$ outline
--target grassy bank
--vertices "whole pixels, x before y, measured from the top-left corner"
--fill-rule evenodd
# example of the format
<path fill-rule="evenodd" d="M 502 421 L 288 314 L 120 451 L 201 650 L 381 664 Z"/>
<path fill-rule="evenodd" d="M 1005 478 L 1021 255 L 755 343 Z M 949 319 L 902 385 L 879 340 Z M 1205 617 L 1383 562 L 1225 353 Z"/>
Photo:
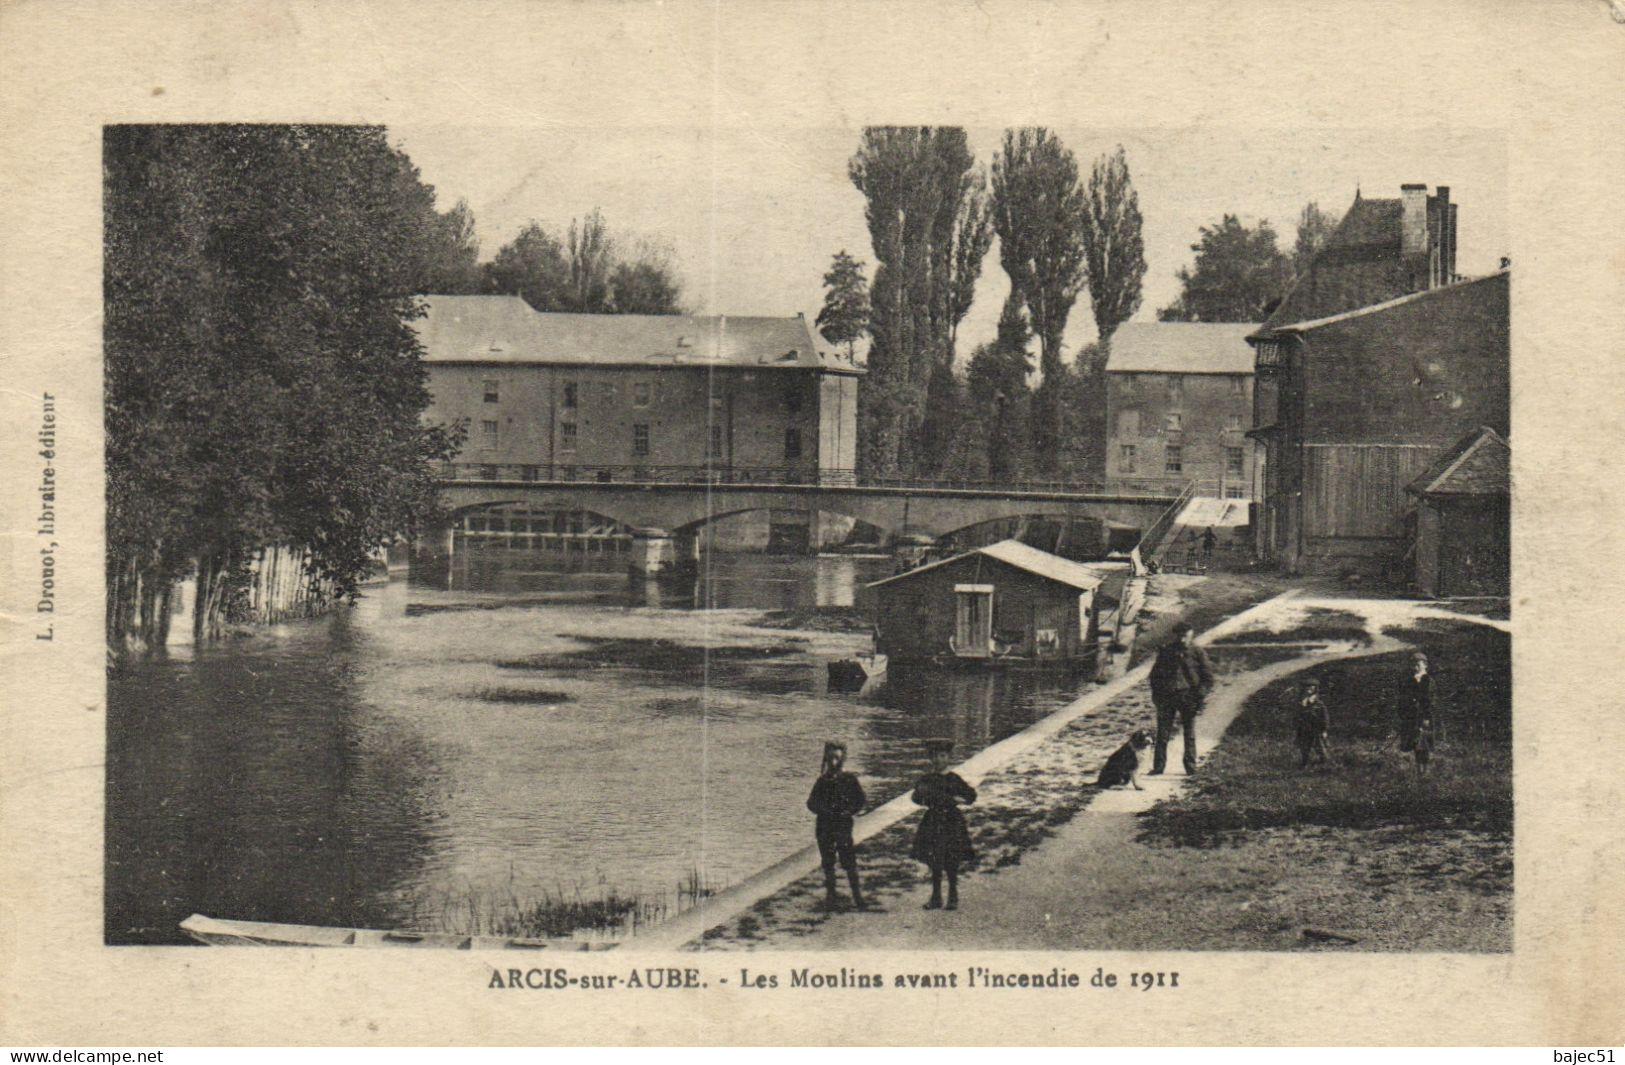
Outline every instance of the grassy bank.
<path fill-rule="evenodd" d="M 1409 666 L 1406 651 L 1317 667 L 1331 717 L 1331 765 L 1298 770 L 1288 702 L 1298 678 L 1270 684 L 1252 696 L 1189 792 L 1144 814 L 1138 839 L 1170 857 L 1197 847 L 1208 851 L 1207 872 L 1231 871 L 1210 885 L 1208 920 L 1284 935 L 1314 926 L 1349 935 L 1364 949 L 1510 950 L 1512 836 L 1510 637 L 1497 629 L 1466 623 L 1426 621 L 1384 633 L 1427 651 L 1435 678 L 1441 734 L 1430 774 L 1419 778 L 1395 736 L 1397 689 Z"/>

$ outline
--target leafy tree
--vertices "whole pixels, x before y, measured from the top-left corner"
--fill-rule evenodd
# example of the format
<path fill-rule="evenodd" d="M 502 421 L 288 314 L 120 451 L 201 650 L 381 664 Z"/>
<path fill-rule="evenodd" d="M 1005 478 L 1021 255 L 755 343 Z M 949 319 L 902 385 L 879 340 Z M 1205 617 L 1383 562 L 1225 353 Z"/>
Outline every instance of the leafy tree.
<path fill-rule="evenodd" d="M 1085 200 L 1073 154 L 1048 130 L 1039 127 L 1007 130 L 992 169 L 993 224 L 999 238 L 1001 262 L 1011 281 L 1012 290 L 1026 308 L 1029 322 L 1039 344 L 1039 363 L 1043 379 L 1036 394 L 1033 425 L 1035 458 L 1043 472 L 1054 470 L 1061 439 L 1061 380 L 1063 376 L 1062 340 L 1070 312 L 1085 281 L 1086 260 L 1083 239 Z"/>
<path fill-rule="evenodd" d="M 482 279 L 478 256 L 480 247 L 476 232 L 474 215 L 465 200 L 460 199 L 451 209 L 427 219 L 423 241 L 424 261 L 421 272 L 424 279 L 421 290 L 424 294 L 475 295 L 481 291 Z"/>
<path fill-rule="evenodd" d="M 540 224 L 532 221 L 510 242 L 502 247 L 485 269 L 485 291 L 495 294 L 519 295 L 534 309 L 545 312 L 566 311 L 565 297 L 569 281 L 569 265 L 562 243 L 544 230 Z"/>
<path fill-rule="evenodd" d="M 104 336 L 106 399 L 108 635 L 114 645 L 163 643 L 169 587 L 188 572 L 198 574 L 197 636 L 215 635 L 259 550 L 284 544 L 302 553 L 309 571 L 337 596 L 353 592 L 376 550 L 438 514 L 432 465 L 456 450 L 455 432 L 419 424 L 429 399 L 419 344 L 411 327 L 438 225 L 431 191 L 379 128 L 344 126 L 109 126 L 104 132 Z"/>
<path fill-rule="evenodd" d="M 830 270 L 823 277 L 826 292 L 824 304 L 815 321 L 822 336 L 832 344 L 846 344 L 849 356 L 854 353 L 856 341 L 867 333 L 870 313 L 868 287 L 863 265 L 843 249 L 834 256 Z"/>
<path fill-rule="evenodd" d="M 601 212 L 595 209 L 582 219 L 573 219 L 561 238 L 533 220 L 485 266 L 483 290 L 491 294 L 519 295 L 537 311 L 577 313 L 681 314 L 681 284 L 667 250 L 646 241 L 637 242 L 634 257 L 623 257 L 618 253 L 622 242 L 613 236 Z"/>
<path fill-rule="evenodd" d="M 1297 228 L 1297 237 L 1292 259 L 1293 279 L 1299 279 L 1306 275 L 1315 256 L 1327 242 L 1339 223 L 1338 216 L 1321 210 L 1316 202 L 1310 202 L 1304 208 L 1299 217 Z"/>
<path fill-rule="evenodd" d="M 859 398 L 859 466 L 870 474 L 909 473 L 937 462 L 924 453 L 922 439 L 931 380 L 940 363 L 952 364 L 954 331 L 963 313 L 955 297 L 959 263 L 971 270 L 974 233 L 961 240 L 961 227 L 966 223 L 965 202 L 978 182 L 966 135 L 960 127 L 867 127 L 849 166 L 849 176 L 866 200 L 865 215 L 877 264 L 871 288 L 869 374 Z"/>
<path fill-rule="evenodd" d="M 1172 304 L 1158 311 L 1160 321 L 1263 322 L 1270 308 L 1285 294 L 1291 283 L 1291 261 L 1278 249 L 1276 233 L 1266 220 L 1250 229 L 1235 216 L 1227 213 L 1217 225 L 1200 227 L 1201 240 L 1190 247 L 1196 256 L 1193 268 L 1181 268 L 1178 274 L 1182 287 L 1181 296 Z"/>
<path fill-rule="evenodd" d="M 609 306 L 612 313 L 656 315 L 681 314 L 680 286 L 670 269 L 660 263 L 648 260 L 617 263 L 609 278 L 610 297 Z"/>
<path fill-rule="evenodd" d="M 1022 479 L 1030 465 L 1028 424 L 1031 412 L 1032 393 L 1027 380 L 1034 367 L 1028 349 L 1031 333 L 1019 300 L 1012 294 L 1002 310 L 995 341 L 975 349 L 968 363 L 965 390 L 972 432 L 980 445 L 982 465 L 989 479 L 1002 482 Z"/>
<path fill-rule="evenodd" d="M 614 264 L 613 246 L 601 213 L 596 208 L 579 222 L 572 218 L 568 231 L 566 248 L 569 283 L 565 299 L 568 309 L 581 313 L 601 313 L 609 307 L 610 277 Z"/>
<path fill-rule="evenodd" d="M 1140 306 L 1142 281 L 1147 268 L 1142 233 L 1142 219 L 1123 150 L 1120 145 L 1115 154 L 1098 158 L 1092 167 L 1083 214 L 1082 239 L 1085 253 L 1088 289 L 1100 341 L 1108 343 L 1116 328 L 1128 319 Z"/>

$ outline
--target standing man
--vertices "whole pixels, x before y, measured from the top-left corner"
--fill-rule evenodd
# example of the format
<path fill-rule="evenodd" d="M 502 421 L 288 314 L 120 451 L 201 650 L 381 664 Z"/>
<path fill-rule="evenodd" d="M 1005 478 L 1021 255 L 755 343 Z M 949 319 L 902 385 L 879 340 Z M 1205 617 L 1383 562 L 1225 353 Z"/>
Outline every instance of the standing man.
<path fill-rule="evenodd" d="M 1203 560 L 1205 565 L 1210 562 L 1217 542 L 1217 537 L 1213 528 L 1209 527 L 1202 536 L 1200 541 L 1203 553 Z"/>
<path fill-rule="evenodd" d="M 1159 650 L 1150 674 L 1152 697 L 1157 712 L 1157 730 L 1152 775 L 1162 775 L 1166 766 L 1168 745 L 1177 719 L 1184 732 L 1183 762 L 1186 775 L 1194 775 L 1196 766 L 1195 718 L 1201 711 L 1205 697 L 1213 687 L 1214 679 L 1209 658 L 1194 642 L 1194 632 L 1188 624 L 1181 622 L 1174 626 L 1174 639 Z"/>

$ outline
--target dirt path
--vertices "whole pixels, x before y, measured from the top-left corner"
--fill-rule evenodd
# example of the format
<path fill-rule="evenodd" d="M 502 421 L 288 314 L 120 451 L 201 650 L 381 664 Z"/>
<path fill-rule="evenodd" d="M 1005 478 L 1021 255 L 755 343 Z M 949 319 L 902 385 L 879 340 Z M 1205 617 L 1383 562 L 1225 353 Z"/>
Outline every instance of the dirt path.
<path fill-rule="evenodd" d="M 1074 949 L 1087 946 L 1123 948 L 1152 930 L 1120 927 L 1129 908 L 1109 900 L 1134 896 L 1140 889 L 1144 871 L 1134 852 L 1146 850 L 1134 842 L 1136 814 L 1178 793 L 1187 778 L 1178 770 L 1177 739 L 1168 775 L 1142 778 L 1146 790 L 1105 791 L 1016 866 L 997 870 L 998 876 L 976 874 L 961 878 L 961 908 L 955 912 L 922 910 L 923 890 L 899 896 L 881 912 L 847 912 L 828 916 L 811 935 L 799 929 L 788 938 L 769 934 L 751 946 L 808 949 Z M 1216 745 L 1249 696 L 1274 680 L 1328 661 L 1388 653 L 1404 645 L 1380 636 L 1369 645 L 1357 648 L 1347 643 L 1221 679 L 1199 720 L 1198 750 L 1201 757 Z"/>

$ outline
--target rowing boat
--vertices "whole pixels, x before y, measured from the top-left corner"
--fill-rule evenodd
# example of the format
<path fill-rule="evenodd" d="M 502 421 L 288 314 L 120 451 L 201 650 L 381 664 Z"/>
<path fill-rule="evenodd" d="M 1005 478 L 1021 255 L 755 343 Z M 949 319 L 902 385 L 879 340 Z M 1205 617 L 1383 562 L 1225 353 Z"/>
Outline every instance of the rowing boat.
<path fill-rule="evenodd" d="M 547 949 L 562 951 L 583 951 L 608 948 L 614 944 L 597 944 L 566 938 L 546 939 L 436 932 L 396 931 L 229 920 L 193 914 L 180 924 L 181 929 L 203 944 L 222 946 L 363 947 L 415 948 L 472 950 Z"/>

